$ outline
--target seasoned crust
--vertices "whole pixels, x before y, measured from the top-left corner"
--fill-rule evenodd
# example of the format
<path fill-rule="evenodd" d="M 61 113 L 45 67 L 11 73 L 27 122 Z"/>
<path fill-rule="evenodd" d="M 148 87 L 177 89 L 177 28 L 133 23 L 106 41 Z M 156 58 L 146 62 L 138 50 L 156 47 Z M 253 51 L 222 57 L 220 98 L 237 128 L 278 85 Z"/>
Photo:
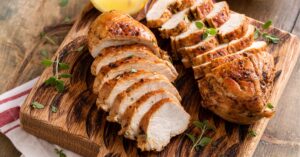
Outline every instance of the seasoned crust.
<path fill-rule="evenodd" d="M 214 5 L 212 1 L 213 0 L 203 0 L 203 2 L 198 5 L 196 5 L 190 8 L 191 10 L 190 9 L 192 16 L 193 14 L 194 19 L 199 20 L 204 20 L 206 16 L 210 13 L 214 6 L 212 5 Z"/>
<path fill-rule="evenodd" d="M 103 13 L 94 20 L 89 29 L 88 34 L 88 47 L 93 57 L 95 57 L 99 54 L 102 49 L 106 48 L 105 46 L 106 42 L 110 42 L 123 41 L 127 42 L 126 44 L 140 43 L 144 44 L 149 47 L 154 51 L 158 51 L 157 41 L 153 33 L 147 27 L 135 20 L 130 16 L 117 11 L 111 11 Z M 109 45 L 112 46 L 114 45 Z"/>
<path fill-rule="evenodd" d="M 183 10 L 187 8 L 189 8 L 193 6 L 195 4 L 196 0 L 176 0 L 175 3 L 171 4 L 169 8 L 170 8 L 170 10 L 174 13 L 176 13 Z"/>
<path fill-rule="evenodd" d="M 224 24 L 229 18 L 230 12 L 229 7 L 226 1 L 221 1 L 223 2 L 218 2 L 223 5 L 222 9 L 213 16 L 209 17 L 206 17 L 206 20 L 210 27 L 217 28 Z"/>
<path fill-rule="evenodd" d="M 159 29 L 161 37 L 166 39 L 167 38 L 172 37 L 170 36 L 175 36 L 187 30 L 189 24 L 190 23 L 185 20 L 181 20 L 183 21 L 179 22 L 177 26 L 173 28 L 169 29 L 165 29 L 161 28 Z"/>
<path fill-rule="evenodd" d="M 172 15 L 171 11 L 168 9 L 166 9 L 160 18 L 155 20 L 147 20 L 147 26 L 150 28 L 157 28 L 161 27 L 164 23 L 170 19 Z"/>

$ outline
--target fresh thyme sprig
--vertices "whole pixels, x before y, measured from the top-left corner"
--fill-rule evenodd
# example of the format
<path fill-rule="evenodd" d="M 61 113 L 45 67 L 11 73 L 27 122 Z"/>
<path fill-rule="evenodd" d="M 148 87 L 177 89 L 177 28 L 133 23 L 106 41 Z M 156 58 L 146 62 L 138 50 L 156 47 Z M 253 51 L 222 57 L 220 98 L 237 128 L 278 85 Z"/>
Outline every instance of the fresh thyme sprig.
<path fill-rule="evenodd" d="M 215 130 L 216 129 L 214 125 L 209 124 L 208 120 L 204 120 L 203 122 L 198 121 L 194 121 L 193 124 L 193 125 L 199 129 L 201 129 L 201 131 L 200 135 L 196 138 L 196 135 L 187 133 L 187 137 L 192 141 L 193 145 L 191 151 L 196 150 L 197 150 L 201 147 L 204 147 L 212 141 L 212 139 L 210 137 L 204 136 L 206 132 L 207 131 L 211 130 Z"/>
<path fill-rule="evenodd" d="M 271 24 L 272 26 L 272 22 L 273 21 L 269 20 L 262 25 L 263 30 L 259 30 L 258 28 L 255 28 L 254 37 L 254 39 L 256 39 L 260 37 L 261 35 L 268 43 L 272 43 L 275 44 L 279 43 L 280 39 L 276 36 L 271 34 L 269 34 L 263 31 L 265 30 L 269 28 L 270 28 Z"/>
<path fill-rule="evenodd" d="M 257 133 L 253 130 L 249 130 L 247 135 L 251 137 L 256 137 L 257 135 Z"/>
<path fill-rule="evenodd" d="M 43 109 L 44 107 L 44 105 L 38 102 L 34 101 L 35 102 L 32 102 L 31 106 L 35 109 Z"/>
<path fill-rule="evenodd" d="M 60 157 L 67 157 L 65 153 L 64 153 L 62 149 L 60 150 L 56 148 L 55 149 L 56 154 Z"/>

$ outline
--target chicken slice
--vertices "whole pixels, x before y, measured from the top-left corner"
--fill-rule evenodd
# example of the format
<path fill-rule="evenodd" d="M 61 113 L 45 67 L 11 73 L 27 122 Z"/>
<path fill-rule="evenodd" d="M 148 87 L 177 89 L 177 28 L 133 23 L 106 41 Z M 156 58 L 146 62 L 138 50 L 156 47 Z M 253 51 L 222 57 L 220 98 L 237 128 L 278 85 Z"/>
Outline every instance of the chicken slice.
<path fill-rule="evenodd" d="M 195 4 L 197 0 L 176 0 L 176 2 L 171 5 L 170 8 L 171 12 L 175 12 L 175 13 L 191 7 Z"/>
<path fill-rule="evenodd" d="M 110 64 L 101 68 L 101 69 L 95 79 L 93 87 L 93 91 L 96 95 L 102 87 L 104 83 L 126 72 L 135 72 L 141 70 L 143 70 L 151 72 L 155 72 L 161 74 L 165 76 L 172 82 L 177 78 L 178 74 L 177 72 L 172 70 L 165 62 L 157 62 L 150 61 L 146 59 L 135 57 L 129 57 L 131 58 L 126 58 Z"/>
<path fill-rule="evenodd" d="M 180 102 L 181 98 L 176 88 L 171 84 L 167 78 L 166 80 L 164 76 L 160 78 L 155 78 L 151 79 L 145 78 L 147 79 L 142 79 L 138 82 L 129 87 L 127 90 L 119 94 L 116 99 L 115 99 L 111 109 L 107 118 L 107 120 L 115 122 L 121 122 L 121 118 L 127 108 L 137 101 L 138 99 L 147 93 L 150 92 L 154 91 L 158 89 L 162 89 L 168 91 L 174 95 Z"/>
<path fill-rule="evenodd" d="M 169 61 L 162 60 L 160 59 L 152 53 L 151 49 L 143 45 L 139 44 L 135 44 L 131 45 L 126 45 L 115 47 L 110 47 L 103 50 L 103 52 L 96 57 L 91 67 L 91 71 L 93 75 L 97 75 L 98 73 L 101 69 L 103 67 L 110 64 L 122 59 L 129 57 L 133 57 L 133 56 L 146 59 L 150 61 L 155 61 L 160 62 L 158 61 L 164 62 L 171 68 L 174 70 L 176 70 L 175 69 L 172 64 L 171 65 Z"/>
<path fill-rule="evenodd" d="M 223 57 L 217 57 L 208 62 L 193 67 L 194 75 L 195 79 L 198 79 L 204 77 L 206 73 L 210 72 L 212 69 L 217 67 L 218 66 L 231 61 L 235 59 L 242 58 L 245 56 L 248 56 L 252 54 L 256 54 L 257 53 L 266 51 L 267 47 L 267 44 L 263 41 L 259 41 L 255 42 L 250 46 L 238 52 L 222 56 Z"/>
<path fill-rule="evenodd" d="M 190 119 L 190 115 L 185 111 L 183 107 L 178 104 L 174 101 L 168 98 L 161 100 L 151 107 L 151 108 L 143 117 L 140 123 L 140 126 L 142 134 L 139 135 L 137 139 L 137 144 L 139 148 L 143 151 L 148 151 L 152 150 L 156 151 L 160 151 L 169 143 L 171 138 L 177 135 L 183 133 L 187 129 Z"/>
<path fill-rule="evenodd" d="M 241 124 L 251 124 L 264 117 L 269 117 L 273 115 L 273 111 L 266 107 L 272 86 L 274 77 L 274 66 L 273 57 L 266 52 L 262 52 L 243 58 L 234 60 L 230 62 L 221 65 L 211 71 L 211 73 L 206 74 L 205 78 L 198 81 L 198 83 L 203 101 L 202 105 L 228 121 Z M 261 73 L 269 77 L 261 77 Z M 267 90 L 265 86 L 269 86 Z"/>
<path fill-rule="evenodd" d="M 163 24 L 161 28 L 159 28 L 160 33 L 162 38 L 169 38 L 171 36 L 175 36 L 187 30 L 188 24 L 189 26 L 189 21 L 187 17 L 188 12 L 189 14 L 189 9 L 185 9 L 175 14 L 167 21 Z"/>
<path fill-rule="evenodd" d="M 217 28 L 224 24 L 229 18 L 230 11 L 227 2 L 223 1 L 221 2 L 215 3 L 214 6 L 213 10 L 206 16 L 206 20 L 210 27 Z"/>
<path fill-rule="evenodd" d="M 173 51 L 174 52 L 175 52 L 179 49 L 183 47 L 190 46 L 194 45 L 202 41 L 202 36 L 205 32 L 205 29 L 199 29 L 196 25 L 197 22 L 202 22 L 200 21 L 195 21 L 191 23 L 186 31 L 176 36 L 171 37 L 171 44 Z"/>
<path fill-rule="evenodd" d="M 171 18 L 172 14 L 170 10 L 168 8 L 177 1 L 175 0 L 161 0 L 163 1 L 157 0 L 146 14 L 147 26 L 151 28 L 156 28 L 162 26 L 165 22 Z"/>
<path fill-rule="evenodd" d="M 161 89 L 147 93 L 140 98 L 133 104 L 127 108 L 125 112 L 121 118 L 121 122 L 122 128 L 120 132 L 119 130 L 119 134 L 124 134 L 125 137 L 130 139 L 135 140 L 140 131 L 139 125 L 142 118 L 150 109 L 154 104 L 161 100 L 165 98 L 170 98 L 176 102 L 177 104 L 181 104 L 180 103 L 176 97 L 171 93 L 167 91 Z"/>
<path fill-rule="evenodd" d="M 196 66 L 210 61 L 210 60 L 233 53 L 239 51 L 248 47 L 254 42 L 254 35 L 255 27 L 251 25 L 249 25 L 248 28 L 247 33 L 242 37 L 240 39 L 234 40 L 228 43 L 219 45 L 219 46 L 205 53 L 199 55 L 192 59 L 193 65 Z"/>
<path fill-rule="evenodd" d="M 182 57 L 182 62 L 186 68 L 187 68 L 191 67 L 192 63 L 191 63 L 192 61 L 191 60 L 198 55 L 202 54 L 214 48 L 219 45 L 217 38 L 214 36 L 212 36 L 207 38 L 201 42 L 195 45 L 190 46 L 181 48 L 178 50 Z"/>
<path fill-rule="evenodd" d="M 104 84 L 100 90 L 98 96 L 96 103 L 98 107 L 100 107 L 105 111 L 109 111 L 112 105 L 118 94 L 119 94 L 124 91 L 132 85 L 138 82 L 142 79 L 149 78 L 153 78 L 158 77 L 157 75 L 159 74 L 151 72 L 140 70 L 136 72 L 126 72 L 104 83 Z"/>
<path fill-rule="evenodd" d="M 155 54 L 159 54 L 159 48 L 157 44 L 157 41 L 153 33 L 145 26 L 128 15 L 122 13 L 117 11 L 111 11 L 109 12 L 105 12 L 98 16 L 96 20 L 92 23 L 90 29 L 88 33 L 88 46 L 90 52 L 93 57 L 97 57 L 102 51 L 104 49 L 108 47 L 115 46 L 126 45 L 138 43 L 142 44 L 149 47 Z"/>
<path fill-rule="evenodd" d="M 196 2 L 190 9 L 193 16 L 196 20 L 204 20 L 207 15 L 211 12 L 214 6 L 214 2 L 213 4 L 212 0 L 196 0 Z"/>
<path fill-rule="evenodd" d="M 231 13 L 229 18 L 220 28 L 219 26 L 218 32 L 219 40 L 224 43 L 229 42 L 233 40 L 238 39 L 246 34 L 248 28 L 249 22 L 246 16 L 242 14 L 235 13 Z"/>

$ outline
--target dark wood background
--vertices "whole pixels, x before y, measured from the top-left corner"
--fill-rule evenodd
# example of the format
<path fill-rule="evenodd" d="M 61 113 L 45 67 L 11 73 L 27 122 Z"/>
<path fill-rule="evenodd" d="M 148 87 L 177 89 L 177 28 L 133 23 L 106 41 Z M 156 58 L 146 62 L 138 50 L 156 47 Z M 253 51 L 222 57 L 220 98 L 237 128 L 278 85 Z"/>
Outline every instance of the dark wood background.
<path fill-rule="evenodd" d="M 87 0 L 70 0 L 66 7 L 59 6 L 59 0 L 53 0 L 49 1 L 45 0 L 31 0 L 27 1 L 23 0 L 0 0 L 0 69 L 2 69 L 0 73 L 0 93 L 22 84 L 40 75 L 43 69 L 40 62 L 43 57 L 40 52 L 46 49 L 50 58 L 53 55 L 59 44 L 72 26 L 72 22 L 80 12 Z M 256 150 L 254 156 L 268 156 L 281 157 L 283 156 L 296 157 L 300 156 L 300 117 L 298 114 L 300 111 L 299 102 L 300 104 L 300 94 L 298 89 L 300 86 L 300 61 L 298 61 L 288 84 L 280 100 L 276 115 L 270 122 Z M 253 18 L 263 21 L 270 19 L 274 20 L 274 26 L 300 36 L 300 0 L 229 0 L 230 8 L 235 11 L 245 14 Z M 2 134 L 0 134 L 0 156 L 20 156 L 20 154 Z M 39 36 L 40 32 L 46 32 L 48 36 L 55 40 L 56 44 L 47 41 Z M 72 20 L 65 20 L 68 18 Z"/>

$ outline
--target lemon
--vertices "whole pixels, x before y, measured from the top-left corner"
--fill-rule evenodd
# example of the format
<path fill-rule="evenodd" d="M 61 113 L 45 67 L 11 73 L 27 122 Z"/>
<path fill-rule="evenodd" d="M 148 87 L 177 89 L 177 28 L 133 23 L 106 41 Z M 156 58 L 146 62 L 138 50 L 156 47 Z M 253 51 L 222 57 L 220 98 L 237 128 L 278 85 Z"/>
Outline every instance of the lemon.
<path fill-rule="evenodd" d="M 149 0 L 91 0 L 92 3 L 96 9 L 103 12 L 112 10 L 116 10 L 121 11 L 125 13 L 131 14 L 131 15 L 136 13 L 142 9 L 147 2 Z"/>

